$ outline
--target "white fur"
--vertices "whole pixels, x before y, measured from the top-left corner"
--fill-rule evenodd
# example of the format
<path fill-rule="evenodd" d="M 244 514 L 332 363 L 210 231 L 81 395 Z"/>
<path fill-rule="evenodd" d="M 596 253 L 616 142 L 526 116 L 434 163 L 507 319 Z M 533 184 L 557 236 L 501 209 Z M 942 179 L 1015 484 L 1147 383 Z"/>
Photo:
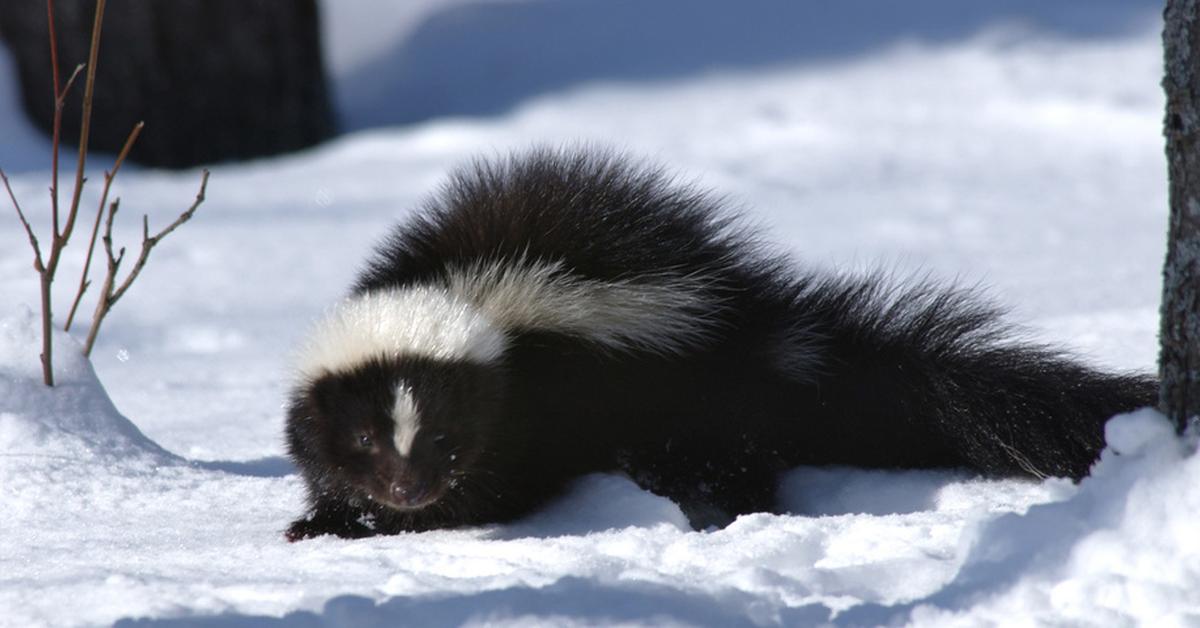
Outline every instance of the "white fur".
<path fill-rule="evenodd" d="M 299 375 L 310 380 L 328 372 L 344 371 L 373 358 L 411 355 L 492 363 L 501 358 L 508 345 L 504 330 L 545 330 L 574 335 L 616 351 L 641 350 L 666 354 L 681 353 L 703 341 L 713 327 L 711 316 L 720 306 L 703 277 L 665 274 L 647 275 L 616 281 L 583 279 L 563 271 L 561 264 L 520 261 L 507 264 L 497 262 L 450 269 L 441 283 L 377 291 L 351 297 L 334 308 L 315 328 L 299 358 Z"/>
<path fill-rule="evenodd" d="M 395 390 L 395 401 L 392 413 L 392 417 L 395 424 L 393 441 L 397 452 L 404 456 L 409 456 L 416 436 L 421 428 L 420 417 L 411 389 L 406 384 L 398 384 Z"/>
<path fill-rule="evenodd" d="M 520 260 L 514 264 L 496 262 L 452 269 L 445 278 L 450 292 L 470 302 L 504 329 L 542 329 L 579 336 L 614 350 L 645 350 L 660 353 L 680 353 L 703 340 L 711 328 L 710 314 L 718 307 L 708 289 L 709 285 L 702 277 L 664 274 L 648 275 L 617 281 L 602 281 L 580 278 L 563 271 L 561 264 Z"/>
<path fill-rule="evenodd" d="M 299 356 L 297 370 L 303 378 L 314 379 L 326 373 L 344 371 L 371 359 L 414 355 L 445 359 L 464 359 L 484 363 L 495 362 L 503 353 L 507 344 L 503 333 L 472 305 L 449 294 L 444 288 L 425 286 L 377 291 L 351 297 L 336 306 L 315 326 Z"/>

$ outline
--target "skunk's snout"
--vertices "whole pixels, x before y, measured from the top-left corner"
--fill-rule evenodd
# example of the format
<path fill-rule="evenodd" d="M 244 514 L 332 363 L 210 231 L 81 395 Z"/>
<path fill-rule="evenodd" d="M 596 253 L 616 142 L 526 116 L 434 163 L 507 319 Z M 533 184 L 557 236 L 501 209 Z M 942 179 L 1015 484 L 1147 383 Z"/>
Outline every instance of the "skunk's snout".
<path fill-rule="evenodd" d="M 432 474 L 407 460 L 400 460 L 383 487 L 385 491 L 385 501 L 394 507 L 399 509 L 410 510 L 422 508 L 436 501 L 441 495 L 439 488 L 440 484 Z"/>
<path fill-rule="evenodd" d="M 393 481 L 390 487 L 389 493 L 392 501 L 399 505 L 410 508 L 417 508 L 425 505 L 432 500 L 430 486 L 428 482 L 410 478 Z"/>

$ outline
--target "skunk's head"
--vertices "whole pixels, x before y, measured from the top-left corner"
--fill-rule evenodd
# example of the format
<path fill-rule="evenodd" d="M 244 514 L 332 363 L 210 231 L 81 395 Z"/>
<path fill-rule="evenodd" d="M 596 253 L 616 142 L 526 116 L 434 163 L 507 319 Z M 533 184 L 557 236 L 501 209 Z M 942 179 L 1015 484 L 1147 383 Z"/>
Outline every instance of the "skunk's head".
<path fill-rule="evenodd" d="M 300 380 L 292 391 L 287 428 L 289 452 L 316 493 L 342 500 L 369 501 L 397 511 L 415 511 L 437 503 L 458 485 L 477 465 L 503 404 L 503 375 L 499 360 L 505 338 L 471 308 L 447 298 L 445 294 L 422 288 L 361 295 L 345 302 L 318 325 L 300 361 Z"/>
<path fill-rule="evenodd" d="M 443 361 L 418 357 L 367 361 L 347 371 L 324 373 L 295 392 L 288 427 L 290 452 L 320 490 L 371 501 L 394 510 L 407 511 L 422 509 L 441 500 L 477 463 L 502 401 L 500 374 L 498 368 L 461 361 Z"/>

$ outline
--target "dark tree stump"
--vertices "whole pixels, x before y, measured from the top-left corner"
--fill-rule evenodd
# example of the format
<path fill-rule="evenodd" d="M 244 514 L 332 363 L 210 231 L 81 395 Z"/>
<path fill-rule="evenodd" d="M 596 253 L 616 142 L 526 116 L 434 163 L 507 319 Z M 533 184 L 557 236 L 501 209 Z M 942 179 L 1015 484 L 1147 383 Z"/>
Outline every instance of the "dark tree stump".
<path fill-rule="evenodd" d="M 108 0 L 97 69 L 90 147 L 116 153 L 137 121 L 147 124 L 129 158 L 144 164 L 175 168 L 276 154 L 308 147 L 329 137 L 335 130 L 322 61 L 316 0 Z M 0 35 L 16 57 L 24 109 L 39 128 L 49 135 L 54 111 L 46 4 L 35 0 L 0 0 Z M 55 9 L 61 71 L 64 81 L 75 66 L 86 61 L 96 0 L 56 0 Z M 63 117 L 63 140 L 78 141 L 82 79 L 74 87 Z"/>

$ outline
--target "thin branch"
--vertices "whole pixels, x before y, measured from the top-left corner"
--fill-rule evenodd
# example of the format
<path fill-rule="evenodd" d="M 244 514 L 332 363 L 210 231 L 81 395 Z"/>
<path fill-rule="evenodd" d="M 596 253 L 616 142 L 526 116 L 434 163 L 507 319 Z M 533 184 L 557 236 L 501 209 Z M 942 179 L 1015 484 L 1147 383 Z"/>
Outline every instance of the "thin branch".
<path fill-rule="evenodd" d="M 56 100 L 59 95 L 59 67 L 56 40 L 54 4 L 53 0 L 47 0 L 49 39 L 51 56 L 53 85 L 55 92 Z"/>
<path fill-rule="evenodd" d="M 144 122 L 138 122 L 131 131 L 123 147 L 118 155 L 112 171 L 105 173 L 104 185 L 89 243 L 80 282 L 80 286 L 71 307 L 64 326 L 64 331 L 69 331 L 78 307 L 91 282 L 87 279 L 95 247 L 97 236 L 111 186 L 124 161 L 144 126 Z"/>
<path fill-rule="evenodd" d="M 177 217 L 173 222 L 153 236 L 149 233 L 148 216 L 143 215 L 143 236 L 141 250 L 128 275 L 118 288 L 113 288 L 119 266 L 124 257 L 125 249 L 121 249 L 118 255 L 114 256 L 112 250 L 112 223 L 117 210 L 118 201 L 114 201 L 110 208 L 102 240 L 108 261 L 108 270 L 102 290 L 98 300 L 89 334 L 84 346 L 84 355 L 89 357 L 103 320 L 109 311 L 125 293 L 139 275 L 155 245 L 178 227 L 189 220 L 204 201 L 209 174 L 209 170 L 203 170 L 198 192 L 191 206 Z"/>
<path fill-rule="evenodd" d="M 119 208 L 120 199 L 116 198 L 109 206 L 109 209 L 105 223 L 105 230 L 103 238 L 103 243 L 110 268 L 114 270 L 118 267 L 123 258 L 125 249 L 122 247 L 118 256 L 115 259 L 112 253 L 112 229 L 115 216 Z"/>
<path fill-rule="evenodd" d="M 83 187 L 90 128 L 95 79 L 98 62 L 98 54 L 106 0 L 97 0 L 93 25 L 85 85 L 78 157 L 76 176 L 71 205 L 67 215 L 66 222 L 58 238 L 65 244 L 71 234 L 77 214 Z M 52 270 L 56 265 L 57 257 L 52 250 L 50 266 Z"/>
<path fill-rule="evenodd" d="M 12 190 L 8 179 L 1 168 L 0 170 L 0 179 L 2 179 L 11 201 L 26 232 L 35 255 L 34 268 L 40 273 L 44 273 L 44 268 L 40 249 L 38 241 L 17 200 Z"/>
<path fill-rule="evenodd" d="M 166 236 L 182 224 L 188 221 L 205 199 L 205 193 L 210 171 L 204 169 L 199 190 L 195 199 L 191 206 L 165 228 L 153 236 L 149 236 L 148 217 L 143 215 L 143 240 L 141 252 L 129 275 L 122 284 L 111 296 L 110 304 L 115 303 L 126 291 L 140 272 L 149 256 L 151 249 Z"/>
<path fill-rule="evenodd" d="M 83 71 L 87 64 L 81 63 L 76 66 L 56 100 L 56 108 L 63 108 L 65 105 L 65 100 L 77 78 L 79 74 Z"/>
<path fill-rule="evenodd" d="M 120 199 L 116 198 L 111 204 L 108 209 L 102 241 L 106 256 L 107 270 L 93 317 L 93 322 L 84 346 L 83 355 L 89 356 L 99 331 L 99 323 L 111 307 L 111 301 L 107 298 L 112 292 L 112 287 L 120 265 L 125 253 L 124 247 L 121 248 L 118 256 L 113 256 L 112 237 L 112 229 L 115 216 L 119 208 Z"/>
<path fill-rule="evenodd" d="M 50 186 L 53 236 L 57 238 L 59 231 L 59 206 L 58 199 L 59 167 L 59 149 L 61 141 L 61 132 L 62 114 L 65 107 L 66 98 L 77 77 L 84 68 L 84 64 L 77 65 L 67 81 L 66 85 L 60 90 L 57 84 L 57 62 L 55 59 L 55 87 L 56 93 L 52 129 L 52 182 Z M 56 44 L 52 39 L 52 52 Z"/>
<path fill-rule="evenodd" d="M 52 277 L 43 263 L 41 252 L 37 239 L 17 200 L 6 175 L 0 169 L 0 176 L 21 222 L 25 229 L 34 252 L 34 267 L 39 276 L 42 316 L 43 347 L 40 359 L 42 366 L 44 383 L 48 386 L 53 386 L 54 382 L 51 358 L 51 295 L 50 288 Z"/>
<path fill-rule="evenodd" d="M 63 98 L 63 90 L 60 90 L 59 69 L 55 23 L 54 0 L 47 0 L 48 25 L 55 107 L 53 119 L 52 148 L 52 179 L 51 186 L 52 236 L 57 237 L 59 224 L 58 215 L 58 170 L 62 104 Z"/>
<path fill-rule="evenodd" d="M 180 215 L 176 220 L 153 237 L 152 240 L 156 242 L 162 239 L 182 224 L 190 219 L 199 207 L 205 200 L 206 188 L 210 173 L 206 168 L 202 172 L 202 177 L 200 186 L 196 196 L 191 206 Z"/>
<path fill-rule="evenodd" d="M 103 241 L 110 270 L 113 277 L 115 279 L 116 272 L 124 258 L 125 248 L 121 247 L 116 257 L 113 256 L 112 249 L 112 229 L 115 216 L 119 208 L 120 199 L 116 198 L 110 205 L 108 215 L 105 226 L 105 233 L 103 237 Z"/>

